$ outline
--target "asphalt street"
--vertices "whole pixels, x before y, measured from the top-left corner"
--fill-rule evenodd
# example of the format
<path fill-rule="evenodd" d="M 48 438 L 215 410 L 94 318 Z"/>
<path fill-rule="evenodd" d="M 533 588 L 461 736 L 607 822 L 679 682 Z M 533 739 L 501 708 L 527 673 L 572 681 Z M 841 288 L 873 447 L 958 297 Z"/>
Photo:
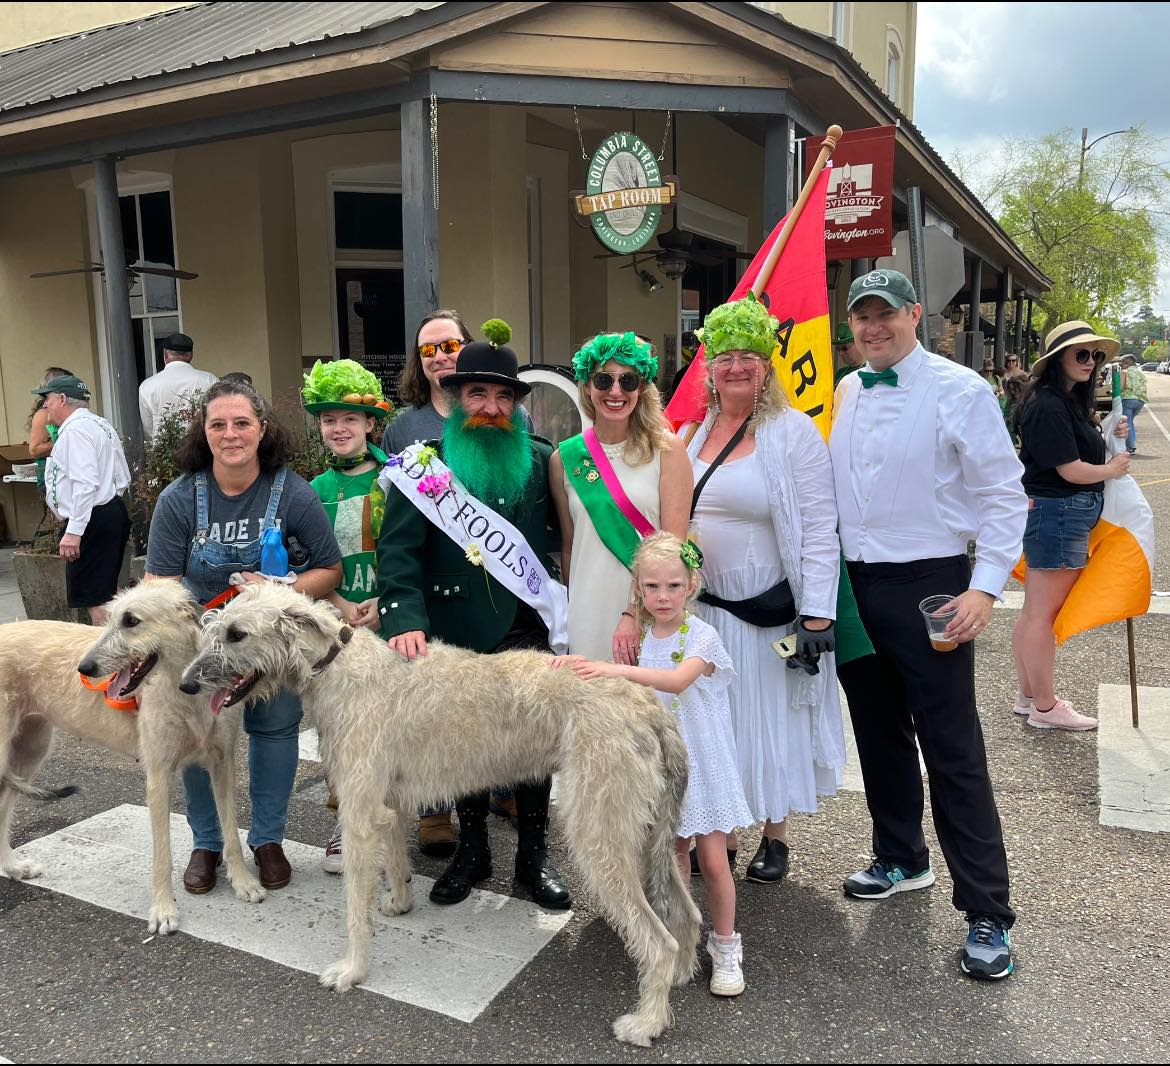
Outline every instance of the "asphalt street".
<path fill-rule="evenodd" d="M 1018 971 L 1005 982 L 987 986 L 962 977 L 957 962 L 966 927 L 950 904 L 950 881 L 936 848 L 936 887 L 873 904 L 843 898 L 841 878 L 869 861 L 869 825 L 862 793 L 844 790 L 816 815 L 793 818 L 792 874 L 776 888 L 740 882 L 739 926 L 744 936 L 746 992 L 736 1000 L 716 1000 L 707 993 L 707 974 L 673 995 L 677 1021 L 650 1051 L 614 1042 L 608 1026 L 636 997 L 634 970 L 615 936 L 580 891 L 571 918 L 471 1022 L 363 989 L 339 997 L 320 988 L 313 974 L 271 961 L 246 947 L 214 943 L 187 933 L 149 939 L 145 920 L 30 883 L 0 878 L 0 1055 L 16 1062 L 587 1061 L 836 1061 L 1121 1062 L 1164 1061 L 1170 1041 L 1170 945 L 1170 834 L 1101 826 L 1097 734 L 1036 733 L 1010 712 L 1015 689 L 1009 639 L 1016 611 L 1000 608 L 977 646 L 978 698 L 1013 876 Z M 41 780 L 80 785 L 79 794 L 51 805 L 22 802 L 15 815 L 14 843 L 23 845 L 125 804 L 144 803 L 137 767 L 63 737 Z M 1118 624 L 1073 638 L 1058 653 L 1058 690 L 1081 710 L 1096 714 L 1100 686 L 1128 684 L 1125 625 Z M 1138 418 L 1138 451 L 1131 468 L 1157 513 L 1160 543 L 1170 543 L 1170 377 L 1149 375 L 1151 404 Z M 287 836 L 320 847 L 328 837 L 332 818 L 322 805 L 322 767 L 302 761 Z M 1160 612 L 1136 621 L 1140 685 L 1170 690 L 1170 616 Z M 496 876 L 486 888 L 509 895 L 514 831 L 493 818 Z M 476 975 L 455 956 L 443 980 L 468 983 Z M 418 875 L 437 877 L 444 863 L 413 853 Z M 1164 552 L 1153 579 L 1155 590 L 1170 590 L 1170 567 Z M 758 834 L 748 832 L 741 842 L 740 875 L 754 850 Z M 572 888 L 579 885 L 558 841 L 557 855 Z M 180 890 L 179 906 L 186 914 L 201 904 Z M 175 856 L 185 861 L 187 839 L 176 833 Z M 247 825 L 247 793 L 240 789 L 241 821 Z M 306 929 L 320 916 L 306 906 Z M 69 862 L 67 837 L 57 855 Z"/>

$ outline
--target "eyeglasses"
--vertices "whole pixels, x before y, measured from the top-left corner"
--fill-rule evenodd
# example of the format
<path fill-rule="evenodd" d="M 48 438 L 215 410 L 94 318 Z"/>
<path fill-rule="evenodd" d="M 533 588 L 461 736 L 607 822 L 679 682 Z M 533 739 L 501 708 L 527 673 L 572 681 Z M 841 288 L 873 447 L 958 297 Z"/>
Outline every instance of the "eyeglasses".
<path fill-rule="evenodd" d="M 1091 351 L 1087 349 L 1080 349 L 1075 352 L 1075 358 L 1077 363 L 1081 365 L 1087 365 L 1091 362 L 1096 363 L 1102 363 L 1106 357 L 1106 353 L 1102 350 L 1098 349 Z"/>
<path fill-rule="evenodd" d="M 617 377 L 616 380 L 623 392 L 630 393 L 638 392 L 643 380 L 635 372 L 626 372 Z M 612 388 L 616 376 L 607 372 L 599 372 L 594 374 L 591 380 L 593 387 L 602 392 L 609 392 Z"/>
<path fill-rule="evenodd" d="M 1009 365 L 1013 365 L 1018 363 L 1018 359 L 1014 358 L 1008 358 L 1006 362 Z"/>
<path fill-rule="evenodd" d="M 447 355 L 456 355 L 465 345 L 466 341 L 456 338 L 452 338 L 436 344 L 426 343 L 418 345 L 418 352 L 422 359 L 433 359 L 439 351 Z"/>
<path fill-rule="evenodd" d="M 744 369 L 753 369 L 761 362 L 762 358 L 759 354 L 742 352 L 744 353 L 728 353 L 720 355 L 713 360 L 715 367 L 722 371 L 730 369 L 737 360 Z"/>

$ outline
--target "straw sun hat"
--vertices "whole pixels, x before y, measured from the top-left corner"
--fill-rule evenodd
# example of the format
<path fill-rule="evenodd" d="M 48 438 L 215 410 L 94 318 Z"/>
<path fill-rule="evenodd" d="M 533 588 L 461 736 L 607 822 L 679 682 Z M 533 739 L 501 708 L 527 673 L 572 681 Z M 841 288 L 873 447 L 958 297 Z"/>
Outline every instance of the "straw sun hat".
<path fill-rule="evenodd" d="M 1067 348 L 1075 345 L 1104 351 L 1106 356 L 1104 363 L 1111 363 L 1118 358 L 1121 346 L 1119 340 L 1099 335 L 1086 321 L 1074 320 L 1060 324 L 1048 333 L 1045 339 L 1045 353 L 1032 364 L 1031 371 L 1034 376 L 1039 376 L 1049 358 Z"/>

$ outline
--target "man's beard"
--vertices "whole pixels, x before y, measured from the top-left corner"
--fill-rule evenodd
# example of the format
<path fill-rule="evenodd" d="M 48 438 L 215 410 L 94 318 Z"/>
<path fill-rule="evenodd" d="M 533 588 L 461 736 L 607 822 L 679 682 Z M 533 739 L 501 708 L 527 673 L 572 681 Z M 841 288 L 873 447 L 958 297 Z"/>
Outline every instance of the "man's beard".
<path fill-rule="evenodd" d="M 498 419 L 467 415 L 460 406 L 454 405 L 445 422 L 443 441 L 443 458 L 456 477 L 471 494 L 493 508 L 513 509 L 523 497 L 533 467 L 533 455 L 528 432 L 519 410 L 515 409 L 510 419 L 505 416 Z"/>

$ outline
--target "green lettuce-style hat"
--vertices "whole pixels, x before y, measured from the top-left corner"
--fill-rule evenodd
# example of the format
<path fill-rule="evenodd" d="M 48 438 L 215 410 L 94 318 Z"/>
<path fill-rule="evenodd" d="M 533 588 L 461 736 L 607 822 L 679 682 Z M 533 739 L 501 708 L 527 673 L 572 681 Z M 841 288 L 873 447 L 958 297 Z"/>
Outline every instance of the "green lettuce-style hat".
<path fill-rule="evenodd" d="M 304 375 L 302 395 L 304 409 L 313 415 L 328 410 L 353 410 L 378 418 L 388 418 L 394 409 L 384 398 L 382 389 L 377 377 L 354 360 L 343 359 L 324 362 L 317 360 L 309 373 Z M 371 396 L 376 398 L 373 403 L 367 402 Z"/>
<path fill-rule="evenodd" d="M 612 360 L 632 367 L 644 381 L 653 381 L 657 376 L 659 363 L 651 345 L 641 340 L 632 332 L 619 333 L 600 333 L 584 345 L 573 357 L 574 378 L 579 382 L 587 380 L 596 368 Z"/>
<path fill-rule="evenodd" d="M 703 344 L 706 359 L 711 360 L 728 351 L 750 351 L 769 359 L 777 343 L 776 333 L 780 322 L 750 293 L 741 299 L 720 305 L 707 314 L 701 329 L 694 331 Z"/>

